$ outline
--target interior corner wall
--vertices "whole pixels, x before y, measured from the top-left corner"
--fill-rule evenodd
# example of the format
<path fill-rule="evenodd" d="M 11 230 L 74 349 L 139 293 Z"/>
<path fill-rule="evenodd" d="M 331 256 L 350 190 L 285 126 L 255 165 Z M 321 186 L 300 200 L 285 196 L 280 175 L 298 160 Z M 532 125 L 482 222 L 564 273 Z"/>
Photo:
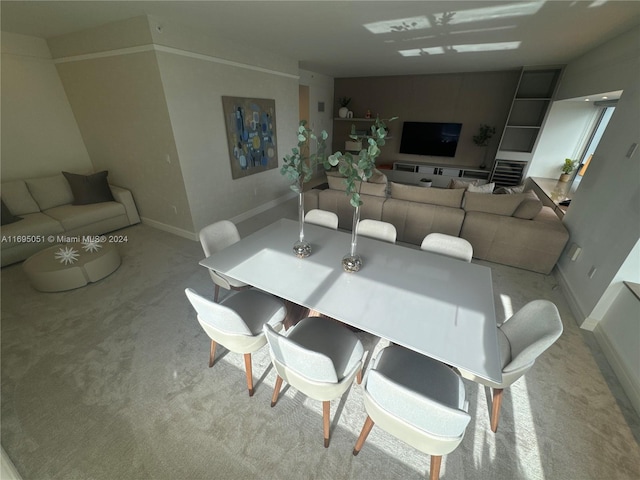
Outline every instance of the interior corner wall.
<path fill-rule="evenodd" d="M 610 41 L 569 64 L 565 70 L 560 90 L 563 98 L 572 98 L 597 92 L 623 90 L 623 94 L 595 152 L 594 157 L 573 198 L 571 206 L 563 220 L 570 233 L 572 242 L 582 247 L 582 253 L 575 262 L 566 255 L 562 255 L 557 266 L 563 282 L 573 303 L 580 311 L 582 318 L 579 322 L 588 317 L 619 271 L 629 254 L 637 243 L 640 230 L 640 152 L 636 151 L 632 158 L 626 157 L 632 143 L 640 143 L 640 27 Z M 634 278 L 625 279 L 638 282 L 640 275 L 639 271 Z M 597 270 L 590 279 L 589 273 L 593 267 Z"/>
<path fill-rule="evenodd" d="M 333 103 L 334 93 L 334 78 L 314 72 L 305 70 L 299 70 L 300 77 L 299 84 L 309 86 L 309 114 L 308 123 L 310 128 L 316 133 L 325 131 L 329 134 L 328 144 L 330 144 L 332 138 L 333 124 L 333 115 L 334 107 Z M 324 111 L 319 111 L 319 104 L 324 103 Z"/>
<path fill-rule="evenodd" d="M 2 115 L 1 144 L 2 151 L 1 176 L 3 181 L 56 174 L 63 170 L 81 173 L 93 171 L 93 167 L 46 42 L 41 38 L 2 32 L 2 71 L 1 94 Z"/>
<path fill-rule="evenodd" d="M 93 56 L 59 60 L 57 67 L 95 168 L 109 170 L 110 181 L 131 190 L 143 221 L 186 236 L 193 232 L 193 224 L 176 151 L 172 130 L 161 81 L 155 52 L 151 50 L 138 53 L 114 53 L 108 56 Z"/>

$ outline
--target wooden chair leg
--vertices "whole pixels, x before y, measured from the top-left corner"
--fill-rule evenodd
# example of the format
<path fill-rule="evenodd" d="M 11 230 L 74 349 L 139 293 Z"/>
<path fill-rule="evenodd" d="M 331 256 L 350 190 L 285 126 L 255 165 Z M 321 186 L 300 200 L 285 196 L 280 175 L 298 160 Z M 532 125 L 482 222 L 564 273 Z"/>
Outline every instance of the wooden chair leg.
<path fill-rule="evenodd" d="M 497 432 L 500 411 L 503 392 L 503 389 L 493 389 L 492 403 L 491 420 L 491 429 L 494 433 Z"/>
<path fill-rule="evenodd" d="M 442 456 L 436 456 L 432 455 L 430 458 L 430 480 L 438 480 L 439 478 L 440 468 L 441 466 Z"/>
<path fill-rule="evenodd" d="M 282 385 L 283 379 L 279 376 L 277 376 L 276 382 L 274 387 L 274 391 L 272 396 L 271 407 L 273 407 L 276 405 L 280 391 Z"/>
<path fill-rule="evenodd" d="M 330 424 L 330 401 L 323 401 L 323 424 L 324 444 L 325 449 L 329 446 Z"/>
<path fill-rule="evenodd" d="M 214 302 L 217 303 L 218 303 L 218 299 L 219 293 L 220 288 L 219 285 L 215 284 L 214 289 Z"/>
<path fill-rule="evenodd" d="M 249 392 L 249 397 L 253 396 L 254 393 L 252 377 L 252 367 L 251 354 L 247 352 L 244 356 L 246 375 L 247 385 Z"/>
<path fill-rule="evenodd" d="M 363 375 L 362 372 L 362 368 L 358 373 L 356 379 L 357 383 L 360 384 L 361 384 Z"/>
<path fill-rule="evenodd" d="M 213 340 L 211 340 L 210 351 L 209 368 L 211 368 L 214 364 L 215 355 L 216 349 L 216 342 Z"/>
<path fill-rule="evenodd" d="M 359 437 L 354 448 L 353 453 L 354 456 L 358 455 L 359 452 L 363 446 L 368 436 L 374 425 L 374 421 L 368 416 L 367 416 Z"/>

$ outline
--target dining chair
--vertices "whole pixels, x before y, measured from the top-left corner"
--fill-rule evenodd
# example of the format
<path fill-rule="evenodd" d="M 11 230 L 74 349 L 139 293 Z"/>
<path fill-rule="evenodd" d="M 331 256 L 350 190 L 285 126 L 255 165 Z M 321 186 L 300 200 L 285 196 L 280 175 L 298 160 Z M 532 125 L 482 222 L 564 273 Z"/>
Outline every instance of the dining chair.
<path fill-rule="evenodd" d="M 265 324 L 264 329 L 269 345 L 271 357 L 277 376 L 271 403 L 272 408 L 276 405 L 283 380 L 312 399 L 322 401 L 323 411 L 323 431 L 325 448 L 329 446 L 330 426 L 330 401 L 342 396 L 353 382 L 355 377 L 360 384 L 364 352 L 364 348 L 361 342 L 353 332 L 335 321 L 320 317 L 306 317 L 283 334 L 277 333 L 270 324 Z"/>
<path fill-rule="evenodd" d="M 209 363 L 210 368 L 214 365 L 216 346 L 220 344 L 232 352 L 244 354 L 247 386 L 249 391 L 249 396 L 253 396 L 254 390 L 253 386 L 251 354 L 264 346 L 267 342 L 263 329 L 263 325 L 268 325 L 276 331 L 282 330 L 286 312 L 285 304 L 275 296 L 256 290 L 246 290 L 229 296 L 219 303 L 210 301 L 190 288 L 185 289 L 186 295 L 196 311 L 198 321 L 211 340 Z"/>
<path fill-rule="evenodd" d="M 470 262 L 473 256 L 473 248 L 470 242 L 462 238 L 440 233 L 429 233 L 423 240 L 421 246 L 421 250 L 440 254 Z"/>
<path fill-rule="evenodd" d="M 240 236 L 234 223 L 227 220 L 222 220 L 202 228 L 199 233 L 199 239 L 205 255 L 207 257 L 239 241 Z M 218 302 L 219 291 L 220 287 L 230 290 L 242 290 L 250 287 L 245 283 L 234 279 L 209 268 L 209 272 L 215 286 L 214 291 L 214 301 Z"/>
<path fill-rule="evenodd" d="M 395 226 L 391 223 L 370 219 L 363 219 L 358 222 L 357 234 L 360 235 L 385 241 L 391 243 L 396 243 L 397 232 Z"/>
<path fill-rule="evenodd" d="M 551 302 L 547 300 L 535 300 L 528 303 L 498 327 L 498 344 L 500 349 L 502 366 L 502 381 L 498 383 L 478 377 L 470 372 L 458 370 L 463 377 L 481 384 L 493 390 L 491 410 L 491 430 L 495 433 L 498 427 L 499 416 L 504 389 L 510 386 L 532 368 L 537 358 L 549 348 L 561 335 L 563 331 L 563 326 L 557 307 Z"/>
<path fill-rule="evenodd" d="M 338 227 L 339 219 L 337 215 L 333 212 L 328 211 L 319 209 L 312 209 L 307 212 L 304 219 L 306 223 L 309 223 L 330 228 L 336 230 Z"/>
<path fill-rule="evenodd" d="M 422 452 L 430 455 L 430 479 L 435 480 L 439 478 L 442 456 L 453 452 L 462 441 L 470 418 L 463 381 L 451 368 L 433 359 L 397 345 L 392 345 L 381 350 L 366 375 L 364 386 L 364 404 L 367 417 L 352 454 L 357 455 L 362 448 L 367 437 L 375 424 L 388 433 Z"/>

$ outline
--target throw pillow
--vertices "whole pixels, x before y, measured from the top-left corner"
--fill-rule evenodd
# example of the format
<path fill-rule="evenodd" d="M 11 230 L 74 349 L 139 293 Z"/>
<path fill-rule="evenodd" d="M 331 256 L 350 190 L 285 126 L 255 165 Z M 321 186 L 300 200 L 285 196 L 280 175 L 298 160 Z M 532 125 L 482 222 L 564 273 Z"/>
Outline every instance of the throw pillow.
<path fill-rule="evenodd" d="M 474 185 L 477 183 L 474 181 L 470 181 L 472 182 L 455 179 L 451 179 L 451 180 L 448 186 L 449 189 L 467 189 L 470 185 Z"/>
<path fill-rule="evenodd" d="M 108 170 L 89 175 L 81 175 L 62 171 L 63 174 L 67 180 L 73 194 L 74 200 L 73 205 L 81 205 L 113 201 L 115 201 L 107 181 Z"/>
<path fill-rule="evenodd" d="M 498 194 L 510 194 L 523 193 L 524 191 L 525 185 L 523 184 L 521 185 L 510 187 L 500 187 L 496 189 L 495 189 L 493 193 Z"/>
<path fill-rule="evenodd" d="M 538 215 L 542 209 L 543 205 L 537 196 L 533 191 L 531 191 L 521 194 L 524 198 L 513 214 L 514 217 L 524 219 L 532 219 Z"/>
<path fill-rule="evenodd" d="M 470 184 L 467 189 L 468 192 L 481 193 L 492 193 L 494 189 L 495 185 L 494 181 L 493 183 L 489 183 L 482 185 L 480 185 Z"/>
<path fill-rule="evenodd" d="M 0 217 L 1 221 L 1 225 L 6 225 L 17 222 L 23 218 L 13 215 L 9 209 L 5 204 L 3 200 L 0 199 L 1 206 Z"/>

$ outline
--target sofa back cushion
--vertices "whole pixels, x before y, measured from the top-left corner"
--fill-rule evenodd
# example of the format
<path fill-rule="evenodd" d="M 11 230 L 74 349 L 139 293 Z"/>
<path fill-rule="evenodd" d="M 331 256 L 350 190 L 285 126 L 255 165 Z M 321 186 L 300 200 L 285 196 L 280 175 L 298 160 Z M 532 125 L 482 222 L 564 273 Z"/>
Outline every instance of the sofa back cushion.
<path fill-rule="evenodd" d="M 393 182 L 391 184 L 391 198 L 396 199 L 449 207 L 460 208 L 465 189 L 454 189 L 428 188 L 401 184 Z"/>
<path fill-rule="evenodd" d="M 30 193 L 24 180 L 15 180 L 17 181 L 4 182 L 1 186 L 1 196 L 3 201 L 13 215 L 22 215 L 39 212 L 40 208 Z"/>
<path fill-rule="evenodd" d="M 380 174 L 375 174 L 366 182 L 362 182 L 362 186 L 359 187 L 360 182 L 356 182 L 361 194 L 382 197 L 386 197 L 387 179 L 384 174 L 378 173 Z M 330 190 L 346 191 L 345 177 L 336 172 L 327 172 L 327 179 Z"/>
<path fill-rule="evenodd" d="M 62 174 L 52 176 L 35 178 L 25 180 L 30 193 L 39 206 L 42 211 L 58 206 L 72 203 L 74 198 L 70 187 L 67 181 Z"/>
<path fill-rule="evenodd" d="M 6 205 L 5 205 L 4 201 L 0 200 L 1 205 L 1 209 L 0 222 L 2 226 L 17 222 L 23 218 L 18 216 L 13 215 Z"/>
<path fill-rule="evenodd" d="M 465 211 L 469 212 L 473 211 L 505 216 L 516 216 L 516 211 L 518 214 L 518 218 L 532 218 L 540 212 L 542 205 L 536 196 L 535 200 L 529 192 L 520 194 L 505 194 L 501 195 L 480 193 L 476 193 L 467 191 L 464 197 L 464 207 Z M 521 211 L 519 208 L 524 201 L 526 204 Z"/>

